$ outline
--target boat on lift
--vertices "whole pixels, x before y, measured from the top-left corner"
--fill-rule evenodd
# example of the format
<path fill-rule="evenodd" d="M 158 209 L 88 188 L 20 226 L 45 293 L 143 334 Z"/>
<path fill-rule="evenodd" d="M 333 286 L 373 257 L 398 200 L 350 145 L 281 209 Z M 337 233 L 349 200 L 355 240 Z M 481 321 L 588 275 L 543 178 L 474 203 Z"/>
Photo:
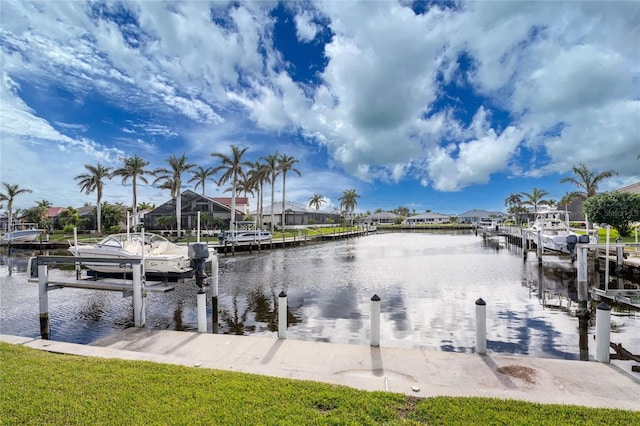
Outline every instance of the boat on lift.
<path fill-rule="evenodd" d="M 70 242 L 69 250 L 75 257 L 113 258 L 119 260 L 125 260 L 129 258 L 144 258 L 144 269 L 146 274 L 174 274 L 181 275 L 193 272 L 193 268 L 188 253 L 188 246 L 175 244 L 157 233 L 132 233 L 112 234 L 99 241 L 85 242 Z M 88 268 L 97 272 L 108 273 L 130 272 L 130 268 L 123 267 L 121 263 L 108 264 L 102 263 L 86 263 Z M 209 260 L 218 254 L 215 249 L 209 248 Z"/>
<path fill-rule="evenodd" d="M 0 240 L 0 243 L 5 244 L 25 243 L 30 242 L 37 240 L 39 236 L 43 233 L 43 229 L 37 229 L 35 224 L 30 224 L 27 223 L 23 224 L 16 224 L 14 230 L 5 234 Z"/>
<path fill-rule="evenodd" d="M 537 212 L 535 220 L 529 229 L 531 239 L 537 244 L 537 234 L 541 233 L 541 242 L 543 249 L 559 253 L 570 254 L 574 259 L 575 255 L 575 246 L 578 241 L 579 235 L 570 229 L 568 218 L 568 212 L 556 210 L 545 210 Z"/>

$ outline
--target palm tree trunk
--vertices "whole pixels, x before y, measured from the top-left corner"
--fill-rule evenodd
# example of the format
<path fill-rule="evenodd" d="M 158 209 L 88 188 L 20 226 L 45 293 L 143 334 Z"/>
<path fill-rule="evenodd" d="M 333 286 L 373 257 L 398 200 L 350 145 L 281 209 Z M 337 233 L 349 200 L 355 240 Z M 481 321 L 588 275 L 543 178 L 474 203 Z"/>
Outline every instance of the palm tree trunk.
<path fill-rule="evenodd" d="M 102 234 L 101 225 L 101 194 L 99 194 L 97 198 L 97 231 L 98 235 L 101 235 Z"/>
<path fill-rule="evenodd" d="M 178 181 L 176 186 L 177 190 L 176 199 L 176 210 L 177 228 L 177 233 L 179 238 L 181 235 L 181 182 Z"/>
<path fill-rule="evenodd" d="M 258 198 L 257 203 L 258 201 L 257 210 L 258 229 L 262 229 L 262 213 L 263 191 L 263 186 L 261 181 L 258 186 L 258 192 L 259 190 Z"/>
<path fill-rule="evenodd" d="M 11 200 L 8 204 L 8 216 L 7 233 L 12 231 L 12 223 L 13 215 L 12 202 Z"/>
<path fill-rule="evenodd" d="M 235 173 L 234 173 L 233 177 L 232 190 L 231 209 L 230 226 L 230 230 L 233 231 L 235 230 L 235 226 L 236 194 L 236 185 L 237 177 Z"/>
<path fill-rule="evenodd" d="M 134 230 L 137 226 L 137 219 L 138 221 L 137 212 L 137 206 L 136 185 L 136 180 L 134 175 L 133 180 L 133 204 L 132 208 L 133 216 L 133 224 Z"/>
<path fill-rule="evenodd" d="M 286 177 L 286 173 L 283 173 L 283 185 L 282 204 L 282 228 L 284 232 L 285 224 L 285 187 Z"/>
<path fill-rule="evenodd" d="M 274 210 L 274 197 L 275 191 L 274 193 L 275 180 L 275 176 L 272 175 L 271 188 L 271 232 L 275 231 L 274 230 L 275 217 Z"/>

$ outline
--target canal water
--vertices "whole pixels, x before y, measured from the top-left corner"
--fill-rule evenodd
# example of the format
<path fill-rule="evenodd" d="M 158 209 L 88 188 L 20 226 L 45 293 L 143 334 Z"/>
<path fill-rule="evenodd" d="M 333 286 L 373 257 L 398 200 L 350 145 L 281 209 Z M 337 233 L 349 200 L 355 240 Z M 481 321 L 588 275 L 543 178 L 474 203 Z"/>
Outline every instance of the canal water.
<path fill-rule="evenodd" d="M 538 268 L 535 254 L 524 262 L 519 248 L 483 239 L 468 232 L 404 232 L 375 234 L 369 236 L 289 248 L 219 257 L 219 333 L 276 336 L 278 295 L 284 291 L 288 298 L 288 339 L 369 345 L 371 298 L 376 293 L 381 299 L 381 345 L 472 353 L 475 346 L 475 301 L 481 297 L 487 305 L 487 347 L 489 352 L 551 358 L 580 359 L 577 291 L 574 267 L 566 260 L 546 256 L 543 268 Z M 51 340 L 86 344 L 133 325 L 132 300 L 121 293 L 67 288 L 49 292 Z M 38 284 L 27 281 L 26 268 L 29 252 L 13 252 L 0 258 L 0 333 L 32 337 L 39 337 Z M 197 331 L 196 285 L 192 282 L 177 283 L 175 291 L 164 294 L 149 294 L 146 299 L 146 327 L 154 329 Z M 611 342 L 620 343 L 633 353 L 640 353 L 640 312 L 613 307 Z M 594 311 L 588 331 L 590 359 L 595 356 L 595 315 Z M 53 276 L 72 275 L 72 271 L 50 270 Z M 212 330 L 210 303 L 208 309 L 208 328 Z"/>

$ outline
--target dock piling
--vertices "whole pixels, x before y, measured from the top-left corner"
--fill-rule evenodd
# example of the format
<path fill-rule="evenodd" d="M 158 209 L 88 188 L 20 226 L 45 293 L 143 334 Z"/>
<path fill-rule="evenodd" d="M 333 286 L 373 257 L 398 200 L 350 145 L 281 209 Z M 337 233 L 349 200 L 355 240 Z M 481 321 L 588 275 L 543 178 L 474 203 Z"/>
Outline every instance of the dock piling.
<path fill-rule="evenodd" d="M 286 339 L 287 323 L 287 295 L 283 290 L 279 295 L 278 306 L 278 339 Z"/>
<path fill-rule="evenodd" d="M 542 266 L 543 245 L 542 244 L 542 230 L 538 230 L 537 237 L 537 248 L 538 266 Z"/>
<path fill-rule="evenodd" d="M 476 307 L 476 352 L 481 355 L 486 355 L 486 302 L 482 298 L 478 298 L 475 303 Z"/>
<path fill-rule="evenodd" d="M 207 333 L 206 300 L 206 292 L 201 287 L 197 294 L 197 307 L 198 329 L 198 333 Z"/>
<path fill-rule="evenodd" d="M 380 297 L 375 294 L 371 298 L 371 316 L 370 325 L 371 331 L 370 342 L 370 346 L 375 347 L 380 347 L 380 309 L 381 301 Z"/>
<path fill-rule="evenodd" d="M 144 292 L 142 276 L 142 266 L 140 263 L 132 264 L 133 295 L 134 315 L 134 327 L 145 327 L 145 304 L 143 296 Z"/>
<path fill-rule="evenodd" d="M 218 332 L 218 299 L 219 295 L 218 278 L 218 258 L 217 254 L 213 256 L 211 263 L 211 273 L 212 303 L 212 333 L 217 334 Z"/>
<path fill-rule="evenodd" d="M 603 302 L 597 306 L 596 321 L 596 361 L 606 363 L 610 363 L 610 335 L 611 313 L 611 307 L 607 304 Z"/>
<path fill-rule="evenodd" d="M 624 266 L 624 247 L 622 246 L 617 246 L 616 249 L 616 272 L 620 272 L 623 270 Z M 621 244 L 623 243 L 622 238 L 618 237 L 615 241 L 617 245 Z"/>
<path fill-rule="evenodd" d="M 50 328 L 48 306 L 48 292 L 47 288 L 48 276 L 48 269 L 46 265 L 38 265 L 39 296 L 40 325 L 40 331 L 42 339 L 49 340 Z"/>

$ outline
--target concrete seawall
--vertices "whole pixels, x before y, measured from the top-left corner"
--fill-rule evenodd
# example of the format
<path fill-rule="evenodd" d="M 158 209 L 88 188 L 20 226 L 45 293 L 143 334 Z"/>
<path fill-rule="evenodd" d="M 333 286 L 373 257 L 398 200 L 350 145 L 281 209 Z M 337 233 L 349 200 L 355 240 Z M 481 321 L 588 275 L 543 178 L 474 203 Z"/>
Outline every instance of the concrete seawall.
<path fill-rule="evenodd" d="M 388 391 L 420 397 L 446 396 L 491 397 L 542 403 L 564 404 L 640 411 L 640 374 L 626 373 L 613 365 L 604 363 L 496 355 L 483 355 L 397 348 L 377 347 L 291 340 L 281 340 L 268 337 L 241 336 L 130 328 L 88 345 L 84 345 L 5 335 L 0 335 L 0 341 L 28 346 L 35 349 L 86 356 L 139 360 L 257 374 L 283 378 L 318 381 L 372 391 Z"/>

